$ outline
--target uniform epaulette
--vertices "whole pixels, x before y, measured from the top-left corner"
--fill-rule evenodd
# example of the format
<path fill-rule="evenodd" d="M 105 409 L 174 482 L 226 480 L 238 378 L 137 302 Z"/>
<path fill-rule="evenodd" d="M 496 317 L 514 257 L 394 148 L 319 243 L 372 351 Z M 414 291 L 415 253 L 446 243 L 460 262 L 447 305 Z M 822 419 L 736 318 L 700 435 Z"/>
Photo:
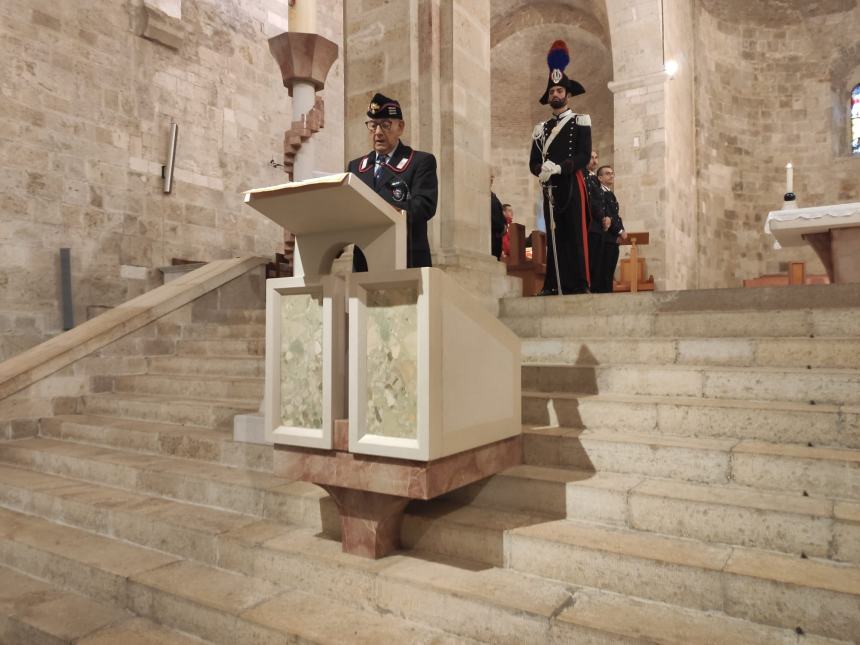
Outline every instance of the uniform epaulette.
<path fill-rule="evenodd" d="M 584 126 L 591 126 L 591 120 L 589 115 L 585 114 L 580 114 L 576 116 L 576 121 L 577 125 Z"/>

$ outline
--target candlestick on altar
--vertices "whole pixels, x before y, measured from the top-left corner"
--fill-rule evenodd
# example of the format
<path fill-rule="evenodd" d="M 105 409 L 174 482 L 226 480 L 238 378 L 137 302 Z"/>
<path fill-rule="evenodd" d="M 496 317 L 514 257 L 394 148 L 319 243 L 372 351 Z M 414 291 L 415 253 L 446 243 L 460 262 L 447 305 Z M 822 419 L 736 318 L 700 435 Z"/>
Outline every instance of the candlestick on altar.
<path fill-rule="evenodd" d="M 786 192 L 784 196 L 784 200 L 783 209 L 792 209 L 797 208 L 796 197 L 795 193 L 793 191 L 793 165 L 790 161 L 786 166 Z"/>

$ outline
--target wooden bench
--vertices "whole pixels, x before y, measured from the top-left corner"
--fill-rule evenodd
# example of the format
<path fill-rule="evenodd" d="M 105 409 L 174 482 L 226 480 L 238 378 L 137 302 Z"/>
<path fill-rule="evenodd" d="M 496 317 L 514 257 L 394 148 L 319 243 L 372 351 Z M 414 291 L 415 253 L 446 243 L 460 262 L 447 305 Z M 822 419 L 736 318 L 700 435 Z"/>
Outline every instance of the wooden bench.
<path fill-rule="evenodd" d="M 807 285 L 830 284 L 830 278 L 825 274 L 806 274 L 805 266 L 805 262 L 789 262 L 788 274 L 766 274 L 755 278 L 743 280 L 743 288 L 770 287 L 775 287 L 799 285 Z"/>

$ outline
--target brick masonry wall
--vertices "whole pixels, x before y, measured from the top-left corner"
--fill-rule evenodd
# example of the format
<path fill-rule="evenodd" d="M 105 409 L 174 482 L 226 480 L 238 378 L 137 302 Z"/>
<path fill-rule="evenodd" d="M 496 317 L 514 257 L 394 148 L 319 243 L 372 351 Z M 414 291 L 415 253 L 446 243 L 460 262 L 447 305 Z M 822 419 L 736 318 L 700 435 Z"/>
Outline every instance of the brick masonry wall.
<path fill-rule="evenodd" d="M 773 251 L 772 238 L 762 232 L 767 212 L 781 207 L 785 184 L 785 164 L 791 160 L 795 167 L 795 192 L 802 207 L 860 200 L 860 158 L 847 156 L 848 129 L 845 114 L 849 87 L 860 82 L 860 49 L 857 44 L 860 9 L 856 4 L 830 0 L 788 7 L 731 1 L 699 0 L 695 14 L 696 48 L 696 112 L 698 183 L 699 287 L 738 287 L 742 279 L 779 271 L 788 260 L 806 260 L 808 272 L 823 273 L 823 268 L 809 247 L 797 247 Z"/>
<path fill-rule="evenodd" d="M 75 318 L 84 321 L 88 313 L 123 302 L 153 287 L 160 278 L 153 268 L 177 258 L 209 260 L 240 255 L 269 255 L 281 248 L 282 229 L 243 205 L 241 190 L 285 181 L 284 174 L 267 163 L 282 156 L 282 138 L 291 121 L 290 101 L 265 40 L 286 28 L 286 0 L 185 0 L 147 0 L 151 16 L 172 28 L 173 47 L 140 36 L 145 17 L 143 1 L 93 3 L 84 1 L 8 0 L 0 5 L 0 89 L 3 105 L 0 142 L 0 361 L 60 331 L 58 248 L 71 247 Z M 166 162 L 169 122 L 180 124 L 173 195 L 162 194 L 161 165 Z M 325 136 L 339 142 L 342 108 L 339 88 L 330 103 Z M 342 146 L 322 144 L 319 164 L 341 168 Z M 340 23 L 325 19 L 328 37 L 338 37 Z"/>

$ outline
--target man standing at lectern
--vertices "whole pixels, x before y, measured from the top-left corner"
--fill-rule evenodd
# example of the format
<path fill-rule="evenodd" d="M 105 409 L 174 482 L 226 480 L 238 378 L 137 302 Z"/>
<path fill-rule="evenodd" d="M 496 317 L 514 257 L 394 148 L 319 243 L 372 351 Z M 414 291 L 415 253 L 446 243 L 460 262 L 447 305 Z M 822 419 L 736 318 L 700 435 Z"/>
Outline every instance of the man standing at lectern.
<path fill-rule="evenodd" d="M 364 156 L 349 162 L 347 170 L 355 174 L 391 205 L 398 209 L 407 210 L 407 267 L 432 266 L 427 230 L 427 223 L 436 213 L 438 194 L 438 183 L 435 158 L 432 154 L 414 150 L 400 140 L 405 124 L 399 102 L 377 92 L 372 99 L 367 112 L 368 120 L 364 123 L 368 128 L 373 151 Z M 353 271 L 366 271 L 368 267 L 363 254 L 357 247 L 354 252 Z"/>

